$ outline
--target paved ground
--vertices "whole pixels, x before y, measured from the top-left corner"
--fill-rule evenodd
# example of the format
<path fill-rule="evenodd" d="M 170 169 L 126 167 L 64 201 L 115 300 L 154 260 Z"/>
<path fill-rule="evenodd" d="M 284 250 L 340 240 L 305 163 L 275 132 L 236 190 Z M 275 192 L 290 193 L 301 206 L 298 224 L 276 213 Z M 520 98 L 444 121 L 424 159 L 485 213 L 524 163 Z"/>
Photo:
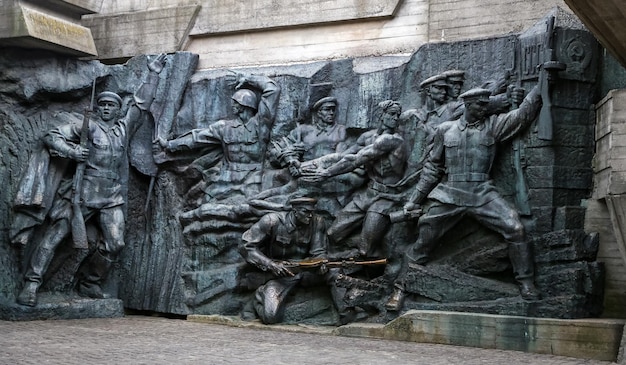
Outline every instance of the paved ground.
<path fill-rule="evenodd" d="M 422 364 L 436 365 L 451 364 L 527 365 L 532 364 L 564 365 L 569 364 L 611 364 L 605 362 L 509 351 L 491 350 L 440 345 L 342 337 L 320 334 L 244 328 L 155 317 L 129 316 L 122 318 L 110 319 L 57 320 L 22 322 L 0 321 L 0 364 L 7 364 L 183 364 L 261 364 L 282 365 L 331 364 L 385 365 Z"/>

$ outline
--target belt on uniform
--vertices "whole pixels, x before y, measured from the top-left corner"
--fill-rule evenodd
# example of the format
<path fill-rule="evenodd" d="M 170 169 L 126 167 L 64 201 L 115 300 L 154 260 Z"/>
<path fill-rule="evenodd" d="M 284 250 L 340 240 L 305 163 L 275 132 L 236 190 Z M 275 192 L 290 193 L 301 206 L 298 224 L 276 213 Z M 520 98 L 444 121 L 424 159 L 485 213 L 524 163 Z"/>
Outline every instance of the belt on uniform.
<path fill-rule="evenodd" d="M 394 194 L 400 191 L 397 187 L 391 187 L 381 183 L 371 180 L 368 184 L 369 188 L 378 192 L 385 193 Z"/>
<path fill-rule="evenodd" d="M 119 179 L 119 175 L 117 173 L 109 171 L 105 171 L 93 169 L 85 169 L 85 173 L 84 171 L 85 176 L 90 176 L 94 177 L 105 178 L 113 180 L 117 180 Z"/>
<path fill-rule="evenodd" d="M 226 170 L 235 171 L 254 171 L 259 169 L 260 164 L 258 163 L 244 163 L 230 162 L 224 166 Z"/>
<path fill-rule="evenodd" d="M 459 174 L 448 174 L 447 181 L 452 182 L 484 182 L 490 179 L 488 174 L 482 173 L 463 173 Z"/>

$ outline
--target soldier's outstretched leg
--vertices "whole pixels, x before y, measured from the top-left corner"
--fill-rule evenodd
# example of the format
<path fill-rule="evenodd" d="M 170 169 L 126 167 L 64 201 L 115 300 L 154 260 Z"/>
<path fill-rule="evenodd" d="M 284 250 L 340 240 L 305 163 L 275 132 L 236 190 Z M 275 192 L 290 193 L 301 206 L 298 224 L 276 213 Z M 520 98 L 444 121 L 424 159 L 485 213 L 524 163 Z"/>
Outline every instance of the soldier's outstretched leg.
<path fill-rule="evenodd" d="M 358 252 L 359 256 L 365 257 L 369 254 L 376 244 L 380 245 L 381 247 L 376 247 L 376 249 L 382 248 L 382 241 L 384 240 L 385 235 L 389 228 L 390 222 L 388 217 L 389 216 L 374 212 L 367 212 L 363 223 L 360 241 L 358 248 Z"/>
<path fill-rule="evenodd" d="M 401 310 L 406 294 L 404 290 L 405 284 L 405 278 L 409 269 L 409 264 L 414 264 L 425 265 L 429 260 L 429 255 L 437 243 L 439 238 L 451 227 L 459 221 L 462 216 L 459 212 L 464 209 L 450 205 L 435 205 L 429 209 L 426 215 L 421 217 L 418 223 L 419 227 L 418 237 L 414 244 L 408 247 L 402 261 L 401 266 L 394 287 L 394 291 L 386 303 L 385 306 L 388 311 L 397 311 Z"/>
<path fill-rule="evenodd" d="M 52 224 L 45 233 L 41 242 L 34 248 L 32 253 L 26 264 L 26 269 L 24 275 L 24 286 L 15 301 L 19 304 L 29 306 L 35 306 L 37 303 L 37 293 L 39 288 L 43 281 L 43 277 L 47 270 L 54 255 L 56 249 L 60 243 L 67 235 L 69 231 L 69 223 L 67 219 L 60 219 Z"/>

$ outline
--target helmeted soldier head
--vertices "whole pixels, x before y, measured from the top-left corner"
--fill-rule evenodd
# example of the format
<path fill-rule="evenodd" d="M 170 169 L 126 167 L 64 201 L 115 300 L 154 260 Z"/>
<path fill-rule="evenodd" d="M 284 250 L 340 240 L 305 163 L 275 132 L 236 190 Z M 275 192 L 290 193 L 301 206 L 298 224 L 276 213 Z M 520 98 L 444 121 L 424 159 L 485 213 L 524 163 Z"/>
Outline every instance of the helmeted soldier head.
<path fill-rule="evenodd" d="M 420 88 L 423 89 L 428 97 L 437 103 L 442 104 L 446 101 L 449 86 L 446 80 L 446 76 L 439 74 L 426 79 L 420 83 Z"/>
<path fill-rule="evenodd" d="M 243 106 L 256 110 L 257 110 L 257 99 L 256 94 L 252 91 L 248 89 L 239 89 L 231 96 L 232 100 Z"/>
<path fill-rule="evenodd" d="M 117 93 L 106 91 L 99 94 L 96 99 L 97 105 L 97 113 L 103 121 L 107 122 L 114 119 L 118 117 L 118 114 L 121 109 L 122 103 L 121 97 Z"/>
<path fill-rule="evenodd" d="M 312 110 L 314 114 L 314 123 L 319 122 L 323 124 L 330 125 L 335 123 L 336 110 L 338 103 L 336 97 L 324 97 L 316 102 L 312 107 Z"/>
<path fill-rule="evenodd" d="M 446 78 L 446 81 L 448 85 L 448 94 L 451 99 L 456 100 L 460 96 L 462 87 L 463 87 L 465 79 L 465 71 L 461 70 L 449 70 L 442 73 Z"/>

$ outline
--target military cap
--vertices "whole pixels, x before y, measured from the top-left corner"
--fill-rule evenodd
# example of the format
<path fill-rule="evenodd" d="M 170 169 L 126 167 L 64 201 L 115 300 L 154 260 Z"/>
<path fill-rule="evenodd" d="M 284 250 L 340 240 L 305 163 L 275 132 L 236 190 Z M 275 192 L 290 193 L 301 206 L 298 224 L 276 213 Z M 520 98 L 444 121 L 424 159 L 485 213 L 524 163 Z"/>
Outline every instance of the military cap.
<path fill-rule="evenodd" d="M 101 92 L 97 97 L 96 99 L 98 103 L 102 100 L 114 101 L 115 102 L 120 106 L 122 105 L 122 101 L 121 97 L 117 94 L 113 92 L 107 91 L 103 92 Z"/>
<path fill-rule="evenodd" d="M 460 82 L 464 81 L 465 75 L 465 71 L 461 70 L 449 70 L 442 73 L 447 79 L 449 81 L 455 81 Z"/>
<path fill-rule="evenodd" d="M 439 74 L 428 78 L 420 83 L 420 88 L 422 88 L 426 87 L 430 85 L 448 86 L 447 81 L 446 83 L 446 78 L 443 74 Z"/>
<path fill-rule="evenodd" d="M 487 102 L 489 101 L 489 97 L 491 94 L 490 90 L 479 88 L 474 88 L 465 92 L 459 96 L 464 102 L 483 101 Z"/>
<path fill-rule="evenodd" d="M 328 96 L 330 97 L 325 97 L 319 100 L 312 106 L 312 110 L 316 111 L 318 109 L 325 103 L 335 103 L 333 104 L 337 105 L 337 99 L 334 97 L 332 97 Z"/>
<path fill-rule="evenodd" d="M 309 197 L 299 196 L 295 196 L 289 200 L 289 204 L 292 206 L 299 205 L 314 205 L 317 203 L 317 199 Z"/>

